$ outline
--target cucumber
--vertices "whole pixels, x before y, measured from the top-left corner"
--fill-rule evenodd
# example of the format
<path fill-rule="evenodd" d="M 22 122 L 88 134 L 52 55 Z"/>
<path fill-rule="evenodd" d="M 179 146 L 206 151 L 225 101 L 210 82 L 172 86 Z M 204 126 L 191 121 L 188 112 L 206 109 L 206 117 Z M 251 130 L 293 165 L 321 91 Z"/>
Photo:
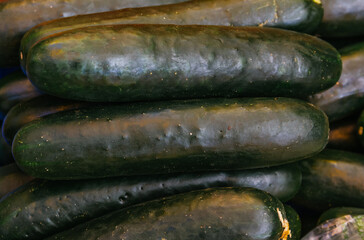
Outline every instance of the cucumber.
<path fill-rule="evenodd" d="M 356 113 L 361 111 L 364 107 L 364 71 L 363 67 L 364 57 L 364 42 L 350 46 L 340 50 L 342 57 L 342 74 L 338 83 L 331 88 L 321 93 L 319 93 L 311 97 L 310 101 L 314 104 L 318 106 L 328 115 L 330 122 L 342 119 Z"/>
<path fill-rule="evenodd" d="M 120 210 L 108 215 L 93 220 L 47 239 L 68 239 L 97 239 L 101 240 L 106 239 L 110 240 L 119 239 L 129 240 L 134 239 L 152 240 L 157 239 L 204 239 L 215 240 L 226 239 L 235 240 L 239 239 L 270 240 L 287 239 L 290 229 L 283 204 L 278 200 L 270 195 L 257 189 L 241 188 L 222 188 L 197 191 L 176 195 L 163 199 L 148 202 L 125 209 Z"/>
<path fill-rule="evenodd" d="M 321 4 L 313 0 L 263 0 L 259 1 L 251 0 L 195 0 L 176 4 L 163 6 L 139 8 L 135 9 L 127 9 L 111 12 L 87 15 L 82 15 L 49 22 L 43 23 L 31 29 L 24 37 L 21 42 L 20 49 L 20 59 L 23 70 L 25 68 L 25 63 L 30 48 L 42 38 L 61 32 L 82 27 L 102 25 L 131 24 L 166 24 L 189 25 L 214 25 L 237 26 L 263 26 L 283 28 L 297 31 L 308 32 L 312 32 L 318 27 L 323 15 L 323 10 Z"/>
<path fill-rule="evenodd" d="M 360 208 L 344 207 L 339 207 L 335 208 L 331 208 L 323 213 L 322 214 L 319 219 L 317 225 L 319 225 L 323 223 L 328 220 L 333 219 L 347 215 L 351 215 L 353 216 L 360 215 L 364 215 L 364 208 Z"/>
<path fill-rule="evenodd" d="M 101 12 L 115 10 L 123 8 L 149 6 L 174 3 L 184 1 L 182 0 L 95 0 L 91 1 L 63 0 L 44 0 L 40 1 L 26 0 L 15 0 L 7 1 L 2 0 L 0 3 L 0 49 L 0 67 L 11 66 L 17 66 L 19 63 L 19 54 L 18 54 L 21 38 L 30 28 L 42 22 L 54 19 L 82 14 Z"/>
<path fill-rule="evenodd" d="M 51 235 L 68 229 L 76 225 L 117 210 L 126 207 L 151 200 L 189 191 L 214 187 L 252 187 L 268 192 L 283 201 L 287 200 L 293 197 L 299 189 L 301 181 L 301 174 L 297 165 L 285 165 L 277 167 L 239 171 L 183 174 L 109 178 L 105 179 L 70 181 L 57 181 L 37 180 L 23 187 L 4 200 L 0 204 L 0 215 L 2 219 L 0 223 L 0 239 L 12 240 L 19 239 L 42 239 Z M 293 226 L 296 220 L 289 220 Z"/>
<path fill-rule="evenodd" d="M 364 112 L 363 110 L 359 118 L 358 122 L 357 126 L 358 124 L 357 131 L 358 135 L 362 148 L 364 145 L 364 134 L 363 136 L 364 128 Z"/>
<path fill-rule="evenodd" d="M 360 36 L 364 36 L 364 2 L 361 0 L 352 0 L 348 1 L 334 0 L 321 0 L 324 10 L 324 14 L 322 22 L 317 30 L 317 33 L 322 36 L 329 37 L 345 37 Z"/>
<path fill-rule="evenodd" d="M 15 71 L 17 72 L 12 73 L 1 79 L 0 84 L 0 110 L 1 114 L 5 116 L 10 109 L 19 102 L 28 100 L 42 94 L 35 88 L 24 74 L 20 71 Z"/>
<path fill-rule="evenodd" d="M 7 194 L 12 191 L 28 182 L 30 182 L 33 178 L 25 174 L 19 170 L 15 163 L 12 163 L 2 167 L 0 167 L 0 199 Z M 4 215 L 0 214 L 1 218 L 2 218 L 6 217 Z M 300 170 L 295 170 L 298 171 Z"/>
<path fill-rule="evenodd" d="M 143 175 L 182 172 L 192 172 L 210 170 L 235 170 L 280 165 L 315 155 L 325 147 L 328 139 L 328 121 L 324 113 L 312 105 L 301 100 L 282 98 L 248 98 L 244 99 L 217 99 L 142 103 L 99 106 L 56 113 L 29 123 L 19 130 L 13 141 L 13 155 L 20 168 L 32 176 L 50 179 L 75 179 L 130 175 Z"/>
<path fill-rule="evenodd" d="M 3 121 L 2 128 L 2 134 L 8 144 L 11 145 L 14 137 L 16 133 L 21 127 L 27 123 L 48 115 L 58 112 L 78 108 L 89 104 L 86 102 L 80 102 L 57 98 L 47 95 L 42 95 L 31 99 L 27 101 L 21 102 L 16 105 L 12 108 L 10 110 Z"/>
<path fill-rule="evenodd" d="M 288 220 L 291 232 L 287 238 L 287 240 L 300 240 L 301 238 L 301 222 L 300 217 L 296 211 L 290 206 L 286 204 L 284 206 L 286 213 L 287 220 Z"/>
<path fill-rule="evenodd" d="M 353 117 L 347 118 L 330 124 L 329 141 L 327 147 L 329 148 L 354 152 L 363 153 L 363 148 L 361 144 L 358 132 L 358 120 L 359 116 L 355 115 Z"/>
<path fill-rule="evenodd" d="M 307 208 L 316 210 L 321 212 L 333 207 L 340 207 L 342 206 L 364 208 L 364 184 L 363 186 L 364 178 L 364 155 L 360 154 L 343 151 L 327 149 L 312 158 L 302 161 L 301 165 L 302 175 L 302 185 L 299 192 L 294 199 L 294 202 Z"/>
<path fill-rule="evenodd" d="M 330 87 L 336 83 L 341 73 L 341 59 L 335 48 L 321 40 L 309 35 L 279 29 L 252 27 L 201 26 L 151 25 L 113 25 L 76 29 L 51 36 L 33 46 L 27 61 L 27 74 L 31 81 L 41 90 L 51 95 L 78 100 L 95 101 L 112 101 L 123 102 L 218 97 L 259 96 L 283 96 L 304 97 Z"/>

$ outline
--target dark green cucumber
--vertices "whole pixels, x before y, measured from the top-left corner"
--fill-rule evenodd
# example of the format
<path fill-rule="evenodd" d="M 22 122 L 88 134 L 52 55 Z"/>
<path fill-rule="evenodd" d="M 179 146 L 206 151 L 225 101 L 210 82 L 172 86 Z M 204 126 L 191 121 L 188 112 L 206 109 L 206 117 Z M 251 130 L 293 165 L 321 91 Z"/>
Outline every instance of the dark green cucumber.
<path fill-rule="evenodd" d="M 27 101 L 21 102 L 16 105 L 12 108 L 10 110 L 3 121 L 2 128 L 2 134 L 8 144 L 11 145 L 14 137 L 16 133 L 21 127 L 27 123 L 48 115 L 58 112 L 62 111 L 66 111 L 71 109 L 75 109 L 79 107 L 88 105 L 88 102 L 80 102 L 57 98 L 47 95 L 42 95 L 31 99 Z"/>
<path fill-rule="evenodd" d="M 279 165 L 299 160 L 316 154 L 324 148 L 328 139 L 328 120 L 324 113 L 311 104 L 296 99 L 278 98 L 247 98 L 243 99 L 217 99 L 143 103 L 95 106 L 89 108 L 60 112 L 29 123 L 19 130 L 13 141 L 13 155 L 20 168 L 32 176 L 51 179 L 74 179 L 129 175 L 142 175 L 179 172 L 192 172 L 208 170 L 234 170 Z"/>
<path fill-rule="evenodd" d="M 41 90 L 55 96 L 77 100 L 98 101 L 118 101 L 122 102 L 216 97 L 267 96 L 281 96 L 306 97 L 311 94 L 328 88 L 336 83 L 341 73 L 341 61 L 339 53 L 329 44 L 313 36 L 280 29 L 251 27 L 202 26 L 149 25 L 112 25 L 70 30 L 47 38 L 35 45 L 28 56 L 27 65 L 28 78 Z"/>
<path fill-rule="evenodd" d="M 319 219 L 317 225 L 319 225 L 323 223 L 328 220 L 333 219 L 347 215 L 351 215 L 353 216 L 360 215 L 364 215 L 364 208 L 360 208 L 344 207 L 339 207 L 335 208 L 331 208 L 323 213 L 322 214 Z"/>
<path fill-rule="evenodd" d="M 252 0 L 194 0 L 177 4 L 163 6 L 139 8 L 135 9 L 127 9 L 111 12 L 77 16 L 43 23 L 33 28 L 26 34 L 22 40 L 20 48 L 20 58 L 23 69 L 25 69 L 25 62 L 29 51 L 32 46 L 41 39 L 50 35 L 72 29 L 91 26 L 104 25 L 129 24 L 166 24 L 189 25 L 214 25 L 237 26 L 263 26 L 283 28 L 297 31 L 308 32 L 313 32 L 321 21 L 323 14 L 323 10 L 321 4 L 314 0 L 264 0 L 260 1 Z"/>
<path fill-rule="evenodd" d="M 299 168 L 295 165 L 286 165 L 277 167 L 239 171 L 181 174 L 149 176 L 125 177 L 92 180 L 66 181 L 57 181 L 37 180 L 19 189 L 6 199 L 0 202 L 0 239 L 12 240 L 19 239 L 42 239 L 92 219 L 126 207 L 151 200 L 189 191 L 214 187 L 250 187 L 259 189 L 269 193 L 283 201 L 287 200 L 293 197 L 299 189 L 301 181 L 301 174 Z M 296 228 L 290 228 L 295 236 Z M 295 226 L 296 219 L 289 223 Z"/>
<path fill-rule="evenodd" d="M 352 0 L 348 1 L 336 0 L 321 0 L 324 10 L 324 14 L 322 22 L 319 26 L 317 33 L 322 36 L 329 37 L 343 37 L 360 36 L 364 36 L 364 2 L 361 0 Z"/>
<path fill-rule="evenodd" d="M 184 1 L 182 0 L 93 0 L 92 2 L 88 1 L 68 0 L 44 0 L 40 1 L 26 0 L 10 0 L 12 1 L 1 0 L 0 3 L 0 56 L 0 67 L 11 66 L 15 66 L 19 65 L 19 56 L 18 52 L 21 38 L 30 28 L 42 22 L 50 20 L 82 14 L 101 12 L 115 10 L 124 8 L 150 6 L 164 4 L 169 4 Z"/>
<path fill-rule="evenodd" d="M 69 240 L 84 239 L 114 240 L 119 239 L 130 240 L 141 239 L 145 240 L 164 239 L 173 239 L 177 240 L 188 239 L 201 239 L 218 240 L 223 239 L 236 240 L 240 239 L 265 240 L 272 240 L 287 239 L 290 229 L 283 204 L 279 200 L 260 190 L 249 188 L 217 188 L 197 191 L 181 194 L 158 200 L 148 202 L 125 209 L 120 210 L 113 213 L 93 220 L 47 239 L 65 239 Z"/>
<path fill-rule="evenodd" d="M 32 180 L 33 178 L 25 174 L 21 171 L 19 169 L 14 162 L 13 164 L 9 164 L 0 168 L 0 199 L 7 194 L 12 191 L 28 182 Z M 6 217 L 4 215 L 0 214 L 1 218 L 2 218 Z M 298 171 L 300 170 L 295 170 Z"/>
<path fill-rule="evenodd" d="M 327 146 L 334 149 L 362 153 L 364 152 L 364 150 L 361 144 L 358 132 L 358 120 L 359 116 L 355 115 L 354 116 L 330 124 L 330 128 L 329 141 Z"/>
<path fill-rule="evenodd" d="M 286 215 L 288 222 L 289 222 L 290 230 L 291 231 L 288 237 L 287 236 L 287 240 L 300 240 L 301 238 L 301 222 L 300 217 L 296 211 L 290 206 L 285 204 L 284 207 L 285 207 Z"/>
<path fill-rule="evenodd" d="M 22 101 L 25 101 L 35 97 L 41 95 L 41 94 L 31 83 L 28 79 L 20 70 L 16 72 L 12 73 L 0 80 L 0 108 L 1 114 L 5 116 L 6 114 L 13 106 Z"/>
<path fill-rule="evenodd" d="M 364 208 L 364 183 L 364 155 L 343 151 L 327 149 L 316 156 L 301 162 L 302 178 L 302 185 L 299 192 L 294 199 L 295 203 L 304 206 L 309 209 L 314 209 L 319 211 L 323 211 L 333 207 L 339 207 L 343 206 Z"/>
<path fill-rule="evenodd" d="M 331 88 L 321 93 L 319 93 L 311 97 L 311 102 L 318 106 L 328 115 L 330 122 L 342 119 L 353 114 L 361 111 L 364 107 L 364 71 L 363 67 L 364 57 L 364 42 L 350 46 L 341 50 L 343 67 L 342 70 L 342 74 L 337 84 Z"/>

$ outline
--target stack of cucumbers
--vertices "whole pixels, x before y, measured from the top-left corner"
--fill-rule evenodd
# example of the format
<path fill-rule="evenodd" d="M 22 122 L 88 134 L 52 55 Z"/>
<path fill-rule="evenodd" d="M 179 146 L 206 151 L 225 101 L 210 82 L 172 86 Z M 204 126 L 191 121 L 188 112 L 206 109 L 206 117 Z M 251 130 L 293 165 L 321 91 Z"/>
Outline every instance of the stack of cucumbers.
<path fill-rule="evenodd" d="M 316 221 L 308 221 L 302 211 L 319 214 L 332 207 L 345 207 L 323 216 L 338 216 L 364 213 L 364 189 L 361 185 L 363 181 L 364 163 L 359 136 L 363 134 L 364 116 L 360 126 L 355 121 L 350 129 L 339 130 L 340 121 L 353 122 L 348 120 L 364 109 L 364 71 L 359 67 L 364 61 L 364 42 L 337 51 L 335 41 L 354 37 L 357 42 L 364 33 L 352 34 L 348 26 L 340 23 L 339 13 L 328 13 L 341 3 L 315 0 L 149 0 L 95 1 L 87 4 L 71 0 L 44 0 L 36 2 L 29 0 L 0 1 L 0 14 L 9 24 L 0 22 L 0 67 L 19 65 L 18 71 L 0 80 L 0 110 L 5 116 L 2 123 L 3 147 L 11 149 L 12 156 L 4 152 L 0 166 L 0 240 L 43 239 L 76 239 L 175 240 L 199 239 L 294 240 L 315 227 Z M 362 14 L 352 11 L 358 31 L 364 21 Z M 354 2 L 353 10 L 364 9 L 364 4 Z M 332 137 L 346 134 L 347 139 Z"/>

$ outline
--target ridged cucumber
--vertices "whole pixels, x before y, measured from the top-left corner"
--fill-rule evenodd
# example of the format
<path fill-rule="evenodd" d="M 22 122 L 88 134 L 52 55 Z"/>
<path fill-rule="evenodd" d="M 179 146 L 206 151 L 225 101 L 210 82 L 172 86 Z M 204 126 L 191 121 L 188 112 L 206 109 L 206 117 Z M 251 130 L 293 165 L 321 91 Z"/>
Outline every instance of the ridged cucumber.
<path fill-rule="evenodd" d="M 98 218 L 47 239 L 68 239 L 87 239 L 112 240 L 121 239 L 128 240 L 141 239 L 145 240 L 166 239 L 182 240 L 187 239 L 200 239 L 219 240 L 224 239 L 235 240 L 239 239 L 272 240 L 287 239 L 290 229 L 283 204 L 278 200 L 270 195 L 259 190 L 246 188 L 218 188 L 191 192 L 172 196 L 164 199 L 147 202 L 127 209 L 117 211 L 106 216 Z"/>
<path fill-rule="evenodd" d="M 322 22 L 319 26 L 317 33 L 322 36 L 329 37 L 343 37 L 360 36 L 364 36 L 364 2 L 361 0 L 352 0 L 348 1 L 334 0 L 321 0 L 324 10 L 324 14 Z"/>
<path fill-rule="evenodd" d="M 214 25 L 237 26 L 263 26 L 283 28 L 297 31 L 308 32 L 313 32 L 321 21 L 323 14 L 322 5 L 315 0 L 262 0 L 258 1 L 254 0 L 194 0 L 186 2 L 164 6 L 150 7 L 123 10 L 111 12 L 87 15 L 82 15 L 43 23 L 33 28 L 26 34 L 22 40 L 20 48 L 20 56 L 22 68 L 24 69 L 28 53 L 31 47 L 42 38 L 61 32 L 72 29 L 90 26 L 105 25 L 128 24 L 166 24 L 189 25 Z"/>
<path fill-rule="evenodd" d="M 56 113 L 29 123 L 19 130 L 13 141 L 13 155 L 20 168 L 32 176 L 51 179 L 73 179 L 128 175 L 142 175 L 179 172 L 192 172 L 208 170 L 234 170 L 279 165 L 299 160 L 316 154 L 324 148 L 328 139 L 328 123 L 326 115 L 314 106 L 301 100 L 282 98 L 246 98 L 244 99 L 218 99 L 141 103 L 98 106 Z"/>
<path fill-rule="evenodd" d="M 33 46 L 27 60 L 27 73 L 30 80 L 41 90 L 51 95 L 78 100 L 95 101 L 110 101 L 123 102 L 180 99 L 215 97 L 280 96 L 305 97 L 333 86 L 339 79 L 341 72 L 341 61 L 339 53 L 331 45 L 313 36 L 280 29 L 251 27 L 201 26 L 151 25 L 123 25 L 101 26 L 76 29 L 50 36 Z"/>
<path fill-rule="evenodd" d="M 321 108 L 328 116 L 330 122 L 342 119 L 353 114 L 361 111 L 364 106 L 364 70 L 363 66 L 364 58 L 364 42 L 347 47 L 339 51 L 342 55 L 342 63 L 343 65 L 341 78 L 336 85 L 325 91 L 312 96 L 310 101 Z"/>
<path fill-rule="evenodd" d="M 28 0 L 14 0 L 8 1 L 0 0 L 0 37 L 0 67 L 9 66 L 15 66 L 19 65 L 19 54 L 18 54 L 21 38 L 30 28 L 42 22 L 50 20 L 82 14 L 102 12 L 125 8 L 149 6 L 176 3 L 184 0 L 95 0 L 89 1 L 67 0 L 44 0 L 40 1 Z"/>
<path fill-rule="evenodd" d="M 355 207 L 364 208 L 364 184 L 363 186 L 364 178 L 364 155 L 350 152 L 336 150 L 326 149 L 318 155 L 306 160 L 302 161 L 301 165 L 302 175 L 302 185 L 299 192 L 294 199 L 294 202 L 307 208 L 322 211 L 326 210 L 332 207 L 339 207 L 343 206 L 350 207 Z"/>
<path fill-rule="evenodd" d="M 284 201 L 293 197 L 299 189 L 301 181 L 301 174 L 297 165 L 285 165 L 283 166 L 260 169 L 237 171 L 183 174 L 125 177 L 91 180 L 67 181 L 57 181 L 37 180 L 19 189 L 6 199 L 0 202 L 0 239 L 8 240 L 23 239 L 42 239 L 92 219 L 126 207 L 151 200 L 189 191 L 214 187 L 251 187 L 265 191 Z M 292 236 L 296 236 L 296 226 L 292 230 Z M 290 224 L 295 226 L 296 220 L 289 220 Z"/>
<path fill-rule="evenodd" d="M 71 109 L 75 109 L 79 107 L 88 105 L 90 103 L 77 101 L 72 101 L 64 99 L 57 98 L 47 95 L 42 95 L 31 99 L 27 101 L 21 102 L 16 105 L 10 109 L 3 121 L 2 128 L 2 134 L 7 143 L 11 145 L 14 137 L 16 133 L 21 127 L 27 123 L 48 115 L 58 112 L 62 111 L 66 111 Z"/>

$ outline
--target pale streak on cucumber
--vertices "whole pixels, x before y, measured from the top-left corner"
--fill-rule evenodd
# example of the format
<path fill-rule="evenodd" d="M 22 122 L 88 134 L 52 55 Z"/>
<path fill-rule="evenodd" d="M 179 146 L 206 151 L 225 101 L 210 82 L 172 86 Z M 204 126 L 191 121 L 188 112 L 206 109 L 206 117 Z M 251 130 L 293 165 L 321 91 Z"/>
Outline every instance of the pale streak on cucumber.
<path fill-rule="evenodd" d="M 278 216 L 282 225 L 283 229 L 283 231 L 281 237 L 280 236 L 279 240 L 287 240 L 288 236 L 289 237 L 291 238 L 292 236 L 288 220 L 283 218 L 283 216 L 280 210 L 278 209 L 280 208 L 275 209 L 277 210 Z"/>

